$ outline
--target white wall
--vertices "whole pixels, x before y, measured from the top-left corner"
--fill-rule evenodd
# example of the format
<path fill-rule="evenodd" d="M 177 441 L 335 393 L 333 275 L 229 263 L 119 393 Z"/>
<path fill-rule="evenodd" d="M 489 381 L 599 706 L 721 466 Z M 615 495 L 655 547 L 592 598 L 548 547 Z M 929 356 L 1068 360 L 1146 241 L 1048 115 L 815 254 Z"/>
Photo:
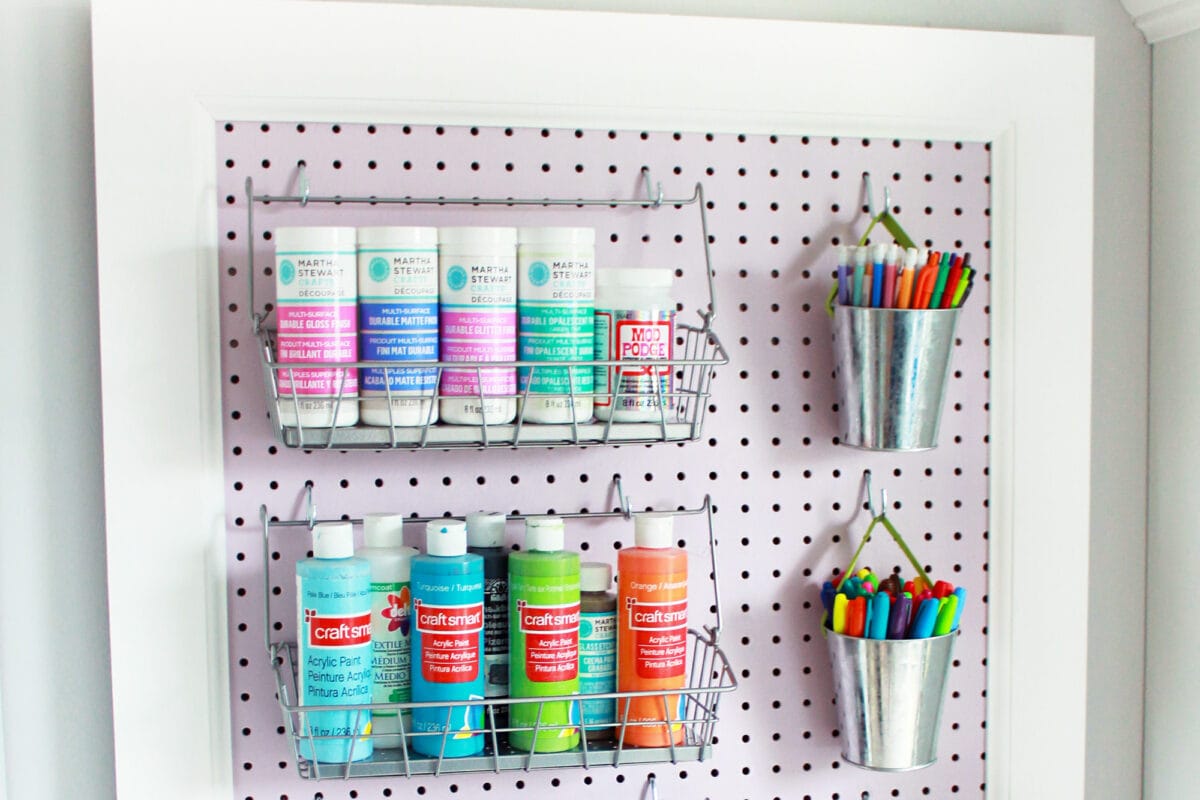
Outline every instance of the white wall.
<path fill-rule="evenodd" d="M 87 3 L 83 0 L 4 0 L 0 5 L 0 88 L 6 123 L 0 126 L 0 152 L 7 155 L 3 178 L 3 218 L 11 225 L 4 297 L 7 375 L 19 376 L 25 393 L 3 397 L 7 441 L 0 451 L 3 565 L 10 568 L 0 584 L 0 688 L 8 795 L 12 800 L 111 796 L 113 792 L 110 700 L 104 656 L 107 650 L 99 431 L 90 85 Z M 812 0 L 680 0 L 652 3 L 624 0 L 484 1 L 477 4 L 743 16 L 1091 35 L 1096 37 L 1096 240 L 1093 480 L 1089 676 L 1089 798 L 1132 798 L 1140 791 L 1142 638 L 1145 549 L 1145 511 L 1150 51 L 1116 0 L 1065 0 L 1061 3 L 915 0 L 901 5 L 855 0 L 833 4 Z M 70 752 L 71 770 L 56 768 L 55 757 Z M 55 742 L 53 752 L 39 746 L 39 740 Z"/>
<path fill-rule="evenodd" d="M 95 251 L 89 10 L 86 0 L 5 0 L 0 3 L 0 154 L 0 229 L 4 234 L 0 317 L 3 321 L 0 470 L 0 685 L 7 795 L 11 800 L 106 797 L 114 795 L 101 466 Z"/>
<path fill-rule="evenodd" d="M 1148 591 L 1145 797 L 1151 800 L 1194 796 L 1200 779 L 1200 762 L 1194 757 L 1199 736 L 1195 713 L 1200 706 L 1200 683 L 1194 675 L 1200 619 L 1190 607 L 1200 550 L 1197 528 L 1195 477 L 1200 469 L 1200 402 L 1196 399 L 1200 369 L 1200 287 L 1196 280 L 1196 221 L 1200 216 L 1200 106 L 1200 31 L 1154 44 L 1153 143 L 1154 147 L 1151 308 L 1151 397 Z"/>

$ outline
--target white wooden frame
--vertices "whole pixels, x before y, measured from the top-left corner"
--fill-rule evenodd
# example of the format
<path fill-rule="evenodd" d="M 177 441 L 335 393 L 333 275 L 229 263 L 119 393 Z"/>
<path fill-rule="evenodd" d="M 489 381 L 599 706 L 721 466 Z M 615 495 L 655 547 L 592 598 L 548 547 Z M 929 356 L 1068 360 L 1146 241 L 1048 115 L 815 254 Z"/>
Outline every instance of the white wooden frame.
<path fill-rule="evenodd" d="M 1084 778 L 1090 456 L 1093 50 L 1090 38 L 643 15 L 334 3 L 149 3 L 96 0 L 93 17 L 100 301 L 108 565 L 117 785 L 121 797 L 229 797 L 231 791 L 224 593 L 215 208 L 214 119 L 589 126 L 987 140 L 993 141 L 991 484 L 988 721 L 988 788 L 994 798 L 1083 797 Z"/>

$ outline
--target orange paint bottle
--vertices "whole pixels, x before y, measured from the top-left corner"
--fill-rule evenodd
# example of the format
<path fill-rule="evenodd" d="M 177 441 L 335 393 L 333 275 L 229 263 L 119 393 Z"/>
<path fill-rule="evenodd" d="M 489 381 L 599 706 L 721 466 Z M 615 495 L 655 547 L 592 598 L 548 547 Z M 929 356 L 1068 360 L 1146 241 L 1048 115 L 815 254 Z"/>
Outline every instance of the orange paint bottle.
<path fill-rule="evenodd" d="M 687 626 L 687 553 L 676 547 L 673 538 L 673 514 L 644 513 L 635 515 L 635 547 L 623 549 L 618 553 L 618 691 L 646 691 L 684 688 L 686 680 Z M 619 699 L 614 739 L 621 740 L 621 722 L 626 721 L 623 742 L 627 746 L 662 747 L 683 743 L 682 694 Z M 646 722 L 664 722 L 668 724 L 638 725 Z"/>

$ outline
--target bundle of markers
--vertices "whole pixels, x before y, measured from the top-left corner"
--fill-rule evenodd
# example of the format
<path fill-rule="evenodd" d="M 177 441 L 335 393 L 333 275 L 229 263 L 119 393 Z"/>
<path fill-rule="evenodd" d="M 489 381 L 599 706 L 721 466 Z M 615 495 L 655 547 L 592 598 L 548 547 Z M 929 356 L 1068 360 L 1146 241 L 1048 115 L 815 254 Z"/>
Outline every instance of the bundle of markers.
<path fill-rule="evenodd" d="M 921 576 L 902 584 L 899 575 L 891 575 L 881 581 L 873 572 L 864 568 L 854 575 L 842 579 L 839 585 L 834 582 L 824 582 L 821 592 L 821 600 L 826 612 L 826 626 L 842 635 L 873 639 L 918 639 L 944 635 L 957 630 L 966 598 L 965 589 L 940 580 L 931 586 Z"/>
<path fill-rule="evenodd" d="M 962 255 L 914 248 L 901 249 L 898 245 L 878 244 L 858 247 L 838 246 L 837 297 L 839 305 L 878 308 L 913 309 L 950 309 L 960 307 L 969 295 L 975 274 L 969 265 L 969 252 Z"/>

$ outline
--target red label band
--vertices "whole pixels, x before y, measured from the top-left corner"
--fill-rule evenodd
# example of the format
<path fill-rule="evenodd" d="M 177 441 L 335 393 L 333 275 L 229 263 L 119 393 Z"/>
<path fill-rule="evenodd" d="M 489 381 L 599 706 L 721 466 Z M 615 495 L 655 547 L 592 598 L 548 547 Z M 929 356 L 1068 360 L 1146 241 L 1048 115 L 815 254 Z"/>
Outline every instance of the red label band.
<path fill-rule="evenodd" d="M 578 676 L 580 603 L 548 606 L 534 606 L 518 600 L 517 605 L 521 632 L 525 635 L 525 665 L 526 677 L 532 682 L 552 682 L 572 680 Z"/>
<path fill-rule="evenodd" d="M 685 630 L 679 629 L 668 631 L 649 631 L 643 630 L 636 632 L 634 637 L 636 670 L 639 677 L 659 679 L 684 676 L 687 646 Z"/>
<path fill-rule="evenodd" d="M 308 625 L 308 646 L 328 648 L 360 646 L 371 642 L 370 632 L 371 624 L 369 611 L 361 614 L 335 616 L 331 615 L 321 616 L 312 609 L 304 609 L 304 618 Z"/>
<path fill-rule="evenodd" d="M 483 604 L 461 605 L 449 606 L 433 605 L 418 600 L 414 601 L 415 625 L 417 630 L 423 633 L 473 633 L 483 629 Z"/>

